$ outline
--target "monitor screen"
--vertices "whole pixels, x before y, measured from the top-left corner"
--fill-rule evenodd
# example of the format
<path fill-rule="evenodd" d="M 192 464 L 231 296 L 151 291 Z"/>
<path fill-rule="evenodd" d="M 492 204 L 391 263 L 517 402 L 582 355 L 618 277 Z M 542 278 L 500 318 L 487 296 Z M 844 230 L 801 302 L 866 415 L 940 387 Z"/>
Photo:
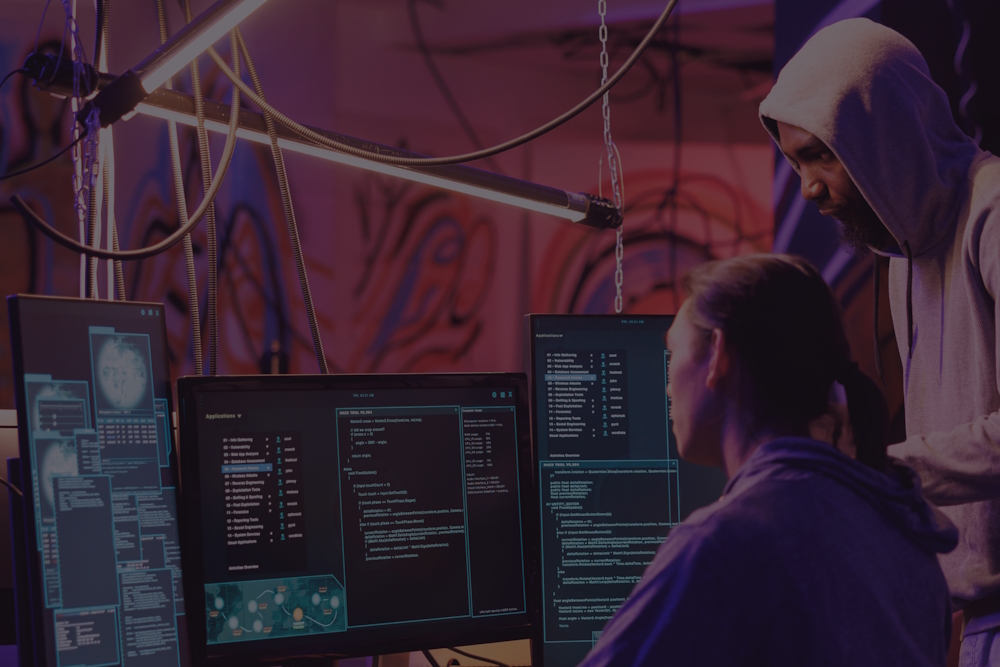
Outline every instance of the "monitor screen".
<path fill-rule="evenodd" d="M 24 503 L 35 656 L 39 664 L 53 667 L 152 664 L 172 667 L 188 664 L 176 508 L 176 455 L 169 422 L 172 402 L 163 305 L 154 303 L 114 302 L 18 295 L 9 297 L 21 457 L 25 478 Z"/>
<path fill-rule="evenodd" d="M 197 662 L 225 664 L 316 655 L 342 656 L 374 654 L 530 637 L 538 626 L 532 604 L 533 561 L 531 543 L 523 538 L 534 508 L 526 384 L 524 374 L 479 375 L 258 376 L 180 379 L 178 387 L 184 490 L 180 517 L 187 530 L 184 559 L 189 598 L 199 601 L 189 609 L 191 640 Z"/>
<path fill-rule="evenodd" d="M 527 358 L 532 386 L 532 416 L 539 485 L 543 628 L 543 659 L 546 667 L 571 667 L 577 665 L 595 643 L 606 623 L 627 598 L 670 529 L 697 508 L 717 500 L 726 481 L 721 471 L 687 463 L 678 457 L 671 427 L 669 402 L 665 392 L 669 359 L 664 340 L 673 316 L 616 316 L 530 315 L 526 316 Z"/>

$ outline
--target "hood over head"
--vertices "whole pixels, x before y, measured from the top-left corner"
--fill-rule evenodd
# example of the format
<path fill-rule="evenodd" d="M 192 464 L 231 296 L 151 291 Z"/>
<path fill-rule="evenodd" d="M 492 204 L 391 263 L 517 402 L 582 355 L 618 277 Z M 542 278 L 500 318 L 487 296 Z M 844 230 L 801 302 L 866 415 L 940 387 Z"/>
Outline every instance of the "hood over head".
<path fill-rule="evenodd" d="M 945 553 L 952 551 L 958 543 L 958 531 L 952 522 L 939 510 L 925 500 L 922 494 L 919 478 L 914 470 L 898 460 L 890 459 L 888 474 L 883 474 L 848 457 L 828 444 L 806 438 L 784 437 L 762 444 L 750 457 L 726 485 L 724 495 L 739 493 L 741 488 L 750 488 L 758 478 L 772 476 L 781 470 L 793 469 L 823 476 L 851 490 L 875 509 L 914 543 L 932 552 Z"/>
<path fill-rule="evenodd" d="M 777 121 L 800 127 L 823 141 L 843 164 L 851 178 L 901 248 L 908 244 L 911 258 L 929 251 L 953 229 L 964 181 L 972 163 L 984 153 L 955 123 L 946 94 L 932 79 L 926 63 L 917 48 L 899 33 L 862 17 L 840 21 L 817 32 L 783 68 L 771 92 L 760 105 L 759 116 L 774 140 L 778 143 Z"/>

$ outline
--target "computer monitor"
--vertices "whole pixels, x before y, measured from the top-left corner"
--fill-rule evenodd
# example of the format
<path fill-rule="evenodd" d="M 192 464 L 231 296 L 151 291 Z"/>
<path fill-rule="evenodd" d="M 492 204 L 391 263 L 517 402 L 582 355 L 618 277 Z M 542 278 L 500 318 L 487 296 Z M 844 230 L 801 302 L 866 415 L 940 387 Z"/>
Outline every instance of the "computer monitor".
<path fill-rule="evenodd" d="M 17 295 L 8 298 L 22 467 L 28 573 L 36 664 L 51 667 L 146 664 L 186 666 L 184 604 L 176 514 L 176 455 L 170 427 L 171 397 L 164 307 L 158 303 L 116 302 Z"/>
<path fill-rule="evenodd" d="M 0 488 L 0 645 L 11 645 L 16 643 L 15 596 L 14 598 L 12 539 L 10 522 L 11 500 L 15 500 L 13 506 L 17 506 L 17 499 L 4 488 Z M 0 474 L 6 474 L 7 459 L 19 457 L 19 447 L 17 433 L 16 411 L 12 410 L 0 410 Z"/>
<path fill-rule="evenodd" d="M 188 377 L 177 383 L 184 491 L 180 513 L 186 539 L 183 553 L 188 599 L 190 641 L 196 663 L 222 665 L 282 661 L 307 656 L 346 657 L 528 638 L 538 629 L 532 539 L 534 503 L 526 382 L 524 374 L 434 375 Z"/>
<path fill-rule="evenodd" d="M 664 337 L 674 318 L 667 315 L 529 315 L 525 317 L 526 354 L 532 393 L 532 419 L 539 487 L 543 626 L 543 659 L 545 667 L 572 667 L 579 663 L 595 643 L 607 621 L 625 601 L 670 530 L 695 509 L 718 499 L 726 480 L 720 471 L 680 461 L 671 429 L 669 402 L 665 392 L 669 360 Z"/>

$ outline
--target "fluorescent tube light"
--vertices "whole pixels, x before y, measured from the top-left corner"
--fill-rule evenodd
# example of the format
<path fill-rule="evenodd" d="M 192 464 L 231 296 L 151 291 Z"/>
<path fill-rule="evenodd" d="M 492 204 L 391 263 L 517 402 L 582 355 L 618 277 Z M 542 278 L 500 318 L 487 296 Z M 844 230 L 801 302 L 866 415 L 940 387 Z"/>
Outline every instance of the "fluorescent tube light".
<path fill-rule="evenodd" d="M 567 193 L 567 207 L 534 199 L 507 191 L 491 188 L 478 184 L 450 179 L 445 177 L 412 169 L 389 165 L 349 155 L 321 146 L 280 136 L 277 142 L 282 149 L 316 157 L 333 162 L 401 178 L 473 196 L 567 219 L 573 222 L 581 222 L 587 217 L 588 203 L 586 195 Z M 138 113 L 191 126 L 198 125 L 193 115 L 143 102 L 135 108 Z M 236 132 L 239 138 L 270 146 L 270 139 L 265 131 L 248 128 L 242 125 Z M 205 126 L 207 130 L 224 134 L 228 133 L 228 126 L 224 121 L 206 119 Z M 524 182 L 508 179 L 519 184 Z"/>
<path fill-rule="evenodd" d="M 151 93 L 162 85 L 266 2 L 266 0 L 219 0 L 183 28 L 132 70 L 138 75 L 146 93 Z"/>
<path fill-rule="evenodd" d="M 125 73 L 101 91 L 77 116 L 83 124 L 93 108 L 100 110 L 100 125 L 105 127 L 133 112 L 137 104 L 158 88 L 267 1 L 265 0 L 219 0 L 164 43 L 138 65 Z"/>
<path fill-rule="evenodd" d="M 565 219 L 599 229 L 611 229 L 621 225 L 622 216 L 610 200 L 585 193 L 573 193 L 463 165 L 450 165 L 431 167 L 400 167 L 354 156 L 318 145 L 279 124 L 277 131 L 280 148 L 333 162 L 397 177 Z M 112 114 L 139 113 L 194 126 L 196 121 L 192 96 L 160 88 L 147 95 L 137 73 L 130 71 L 119 77 L 95 73 L 87 79 L 88 89 L 101 88 L 94 100 L 107 99 L 114 89 L 133 96 L 132 105 L 126 109 L 118 102 L 124 95 L 110 96 L 110 106 L 101 107 L 101 125 L 107 125 Z M 59 65 L 54 56 L 44 56 L 45 62 L 32 63 L 38 85 L 52 94 L 72 95 L 73 73 L 71 68 Z M 268 145 L 270 141 L 262 113 L 240 109 L 236 136 L 253 142 Z M 415 153 L 316 128 L 309 128 L 340 143 L 370 151 L 407 157 L 426 157 Z M 205 121 L 207 130 L 224 134 L 228 132 L 230 106 L 204 99 Z"/>

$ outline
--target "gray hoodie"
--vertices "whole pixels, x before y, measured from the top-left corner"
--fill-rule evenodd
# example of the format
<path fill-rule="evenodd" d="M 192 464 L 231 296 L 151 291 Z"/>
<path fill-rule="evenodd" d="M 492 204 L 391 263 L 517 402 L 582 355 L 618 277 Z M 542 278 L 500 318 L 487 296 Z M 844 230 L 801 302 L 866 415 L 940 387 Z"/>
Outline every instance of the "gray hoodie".
<path fill-rule="evenodd" d="M 920 475 L 925 493 L 960 528 L 959 546 L 940 558 L 956 608 L 1000 593 L 1000 368 L 997 364 L 998 312 L 994 304 L 1000 289 L 1000 159 L 980 150 L 954 123 L 945 93 L 932 80 L 927 66 L 916 47 L 898 33 L 865 19 L 849 19 L 819 31 L 783 69 L 774 88 L 760 106 L 761 121 L 777 141 L 776 120 L 810 131 L 832 150 L 896 241 L 896 248 L 874 250 L 889 259 L 890 306 L 903 366 L 907 440 L 890 448 L 890 455 L 907 461 Z"/>

